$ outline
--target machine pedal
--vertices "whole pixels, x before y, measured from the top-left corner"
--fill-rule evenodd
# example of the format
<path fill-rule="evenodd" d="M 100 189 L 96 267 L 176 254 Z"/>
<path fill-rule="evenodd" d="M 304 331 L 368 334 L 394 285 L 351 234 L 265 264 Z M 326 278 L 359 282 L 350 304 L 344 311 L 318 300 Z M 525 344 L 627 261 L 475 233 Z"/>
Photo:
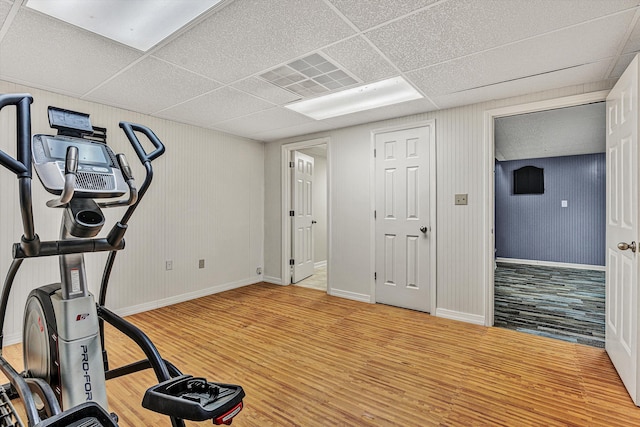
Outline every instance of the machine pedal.
<path fill-rule="evenodd" d="M 63 412 L 50 418 L 48 418 L 37 424 L 38 427 L 118 427 L 116 420 L 99 405 L 94 402 L 86 402 Z"/>
<path fill-rule="evenodd" d="M 156 385 L 148 389 L 143 399 L 142 406 L 152 411 L 192 421 L 212 420 L 215 425 L 223 424 L 230 425 L 233 418 L 243 409 L 243 399 L 245 394 L 241 386 L 208 382 L 203 378 L 195 378 L 190 375 L 182 375 Z"/>

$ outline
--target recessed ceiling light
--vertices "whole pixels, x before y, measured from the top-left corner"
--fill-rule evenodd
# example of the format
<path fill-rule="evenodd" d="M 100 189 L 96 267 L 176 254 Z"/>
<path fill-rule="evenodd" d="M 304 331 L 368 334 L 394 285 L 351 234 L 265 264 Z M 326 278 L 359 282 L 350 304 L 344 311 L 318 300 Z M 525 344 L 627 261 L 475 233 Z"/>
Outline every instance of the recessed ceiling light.
<path fill-rule="evenodd" d="M 222 0 L 191 0 L 187 1 L 165 0 L 28 0 L 25 6 L 79 27 L 145 52 L 220 2 Z"/>
<path fill-rule="evenodd" d="M 400 103 L 424 97 L 402 77 L 395 77 L 389 79 L 310 99 L 292 103 L 284 106 L 287 108 L 317 120 L 321 120 L 329 118 Z"/>

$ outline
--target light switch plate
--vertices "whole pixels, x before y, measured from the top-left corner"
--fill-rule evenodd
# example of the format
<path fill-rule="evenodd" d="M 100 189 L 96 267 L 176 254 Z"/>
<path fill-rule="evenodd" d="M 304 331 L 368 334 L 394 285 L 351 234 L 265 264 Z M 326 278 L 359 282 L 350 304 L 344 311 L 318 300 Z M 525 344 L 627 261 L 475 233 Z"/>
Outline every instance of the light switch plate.
<path fill-rule="evenodd" d="M 468 203 L 468 194 L 456 194 L 455 197 L 455 205 L 467 205 Z"/>
<path fill-rule="evenodd" d="M 563 208 L 567 208 L 568 206 L 568 201 L 566 200 L 562 200 L 561 203 L 561 207 Z"/>

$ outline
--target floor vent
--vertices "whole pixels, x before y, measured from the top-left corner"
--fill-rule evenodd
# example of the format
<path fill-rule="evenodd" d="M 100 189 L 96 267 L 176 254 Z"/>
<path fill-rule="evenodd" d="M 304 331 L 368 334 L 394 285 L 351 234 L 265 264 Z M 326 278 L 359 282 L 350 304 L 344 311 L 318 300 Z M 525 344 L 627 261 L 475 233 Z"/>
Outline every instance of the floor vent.
<path fill-rule="evenodd" d="M 275 85 L 305 97 L 313 97 L 328 92 L 345 88 L 361 82 L 327 59 L 320 54 L 316 53 L 297 60 L 260 75 L 259 77 Z"/>

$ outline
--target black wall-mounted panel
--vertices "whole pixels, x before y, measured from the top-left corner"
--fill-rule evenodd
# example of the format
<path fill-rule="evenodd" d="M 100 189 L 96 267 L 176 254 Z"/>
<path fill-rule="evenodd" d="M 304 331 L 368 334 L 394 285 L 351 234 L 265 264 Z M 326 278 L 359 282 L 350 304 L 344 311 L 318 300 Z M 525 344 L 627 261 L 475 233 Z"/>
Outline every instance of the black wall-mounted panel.
<path fill-rule="evenodd" d="M 514 181 L 514 194 L 544 194 L 544 169 L 533 166 L 526 166 L 513 171 Z"/>

